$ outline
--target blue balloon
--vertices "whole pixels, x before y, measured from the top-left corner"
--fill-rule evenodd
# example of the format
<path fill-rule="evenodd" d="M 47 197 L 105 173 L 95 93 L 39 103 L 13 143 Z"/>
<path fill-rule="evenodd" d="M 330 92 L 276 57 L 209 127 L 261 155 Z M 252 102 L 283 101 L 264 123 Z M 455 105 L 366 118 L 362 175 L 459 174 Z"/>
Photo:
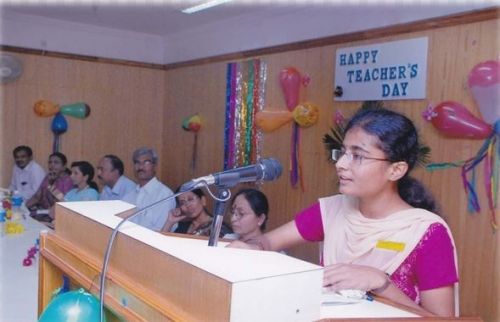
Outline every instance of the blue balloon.
<path fill-rule="evenodd" d="M 57 135 L 58 134 L 62 134 L 66 132 L 68 128 L 68 124 L 64 116 L 64 115 L 59 112 L 54 116 L 51 127 L 53 133 Z"/>
<path fill-rule="evenodd" d="M 39 319 L 39 322 L 65 322 L 69 321 L 74 322 L 96 322 L 100 321 L 100 301 L 93 295 L 81 288 L 78 290 L 67 292 L 57 296 L 50 302 L 43 312 Z M 104 321 L 106 321 L 105 316 L 104 317 Z"/>

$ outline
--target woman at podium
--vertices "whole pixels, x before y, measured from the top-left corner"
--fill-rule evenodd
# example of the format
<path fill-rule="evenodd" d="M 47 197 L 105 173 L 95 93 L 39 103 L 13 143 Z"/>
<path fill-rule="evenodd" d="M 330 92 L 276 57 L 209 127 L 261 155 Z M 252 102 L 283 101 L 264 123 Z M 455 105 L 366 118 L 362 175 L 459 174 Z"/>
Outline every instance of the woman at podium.
<path fill-rule="evenodd" d="M 332 151 L 332 159 L 336 164 L 340 194 L 320 199 L 297 215 L 294 220 L 249 243 L 234 240 L 229 247 L 269 250 L 281 250 L 308 241 L 323 241 L 324 287 L 334 291 L 353 289 L 372 292 L 398 303 L 441 316 L 454 316 L 454 285 L 458 280 L 455 246 L 450 230 L 442 218 L 435 214 L 436 206 L 432 197 L 421 183 L 410 177 L 409 173 L 417 163 L 421 149 L 416 129 L 412 122 L 403 115 L 383 108 L 367 107 L 359 110 L 347 124 L 341 149 Z"/>

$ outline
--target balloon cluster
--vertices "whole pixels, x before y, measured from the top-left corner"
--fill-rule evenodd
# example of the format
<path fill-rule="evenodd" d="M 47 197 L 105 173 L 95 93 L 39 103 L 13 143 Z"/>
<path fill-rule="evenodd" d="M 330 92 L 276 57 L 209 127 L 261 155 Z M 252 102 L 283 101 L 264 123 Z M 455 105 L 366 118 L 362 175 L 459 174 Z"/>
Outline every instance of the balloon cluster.
<path fill-rule="evenodd" d="M 60 106 L 47 100 L 40 100 L 35 103 L 33 107 L 35 114 L 41 117 L 47 117 L 54 116 L 51 126 L 51 129 L 54 134 L 53 152 L 59 151 L 60 135 L 64 133 L 68 130 L 68 123 L 64 116 L 65 115 L 81 119 L 87 118 L 90 114 L 90 107 L 86 104 L 81 102 L 77 103 L 64 105 Z"/>
<path fill-rule="evenodd" d="M 183 120 L 182 124 L 182 128 L 186 131 L 195 133 L 192 151 L 191 169 L 194 171 L 196 167 L 197 157 L 198 134 L 199 130 L 200 130 L 202 125 L 202 121 L 201 117 L 197 114 L 195 114 L 187 117 Z"/>
<path fill-rule="evenodd" d="M 485 139 L 494 134 L 500 135 L 500 133 L 494 131 L 500 127 L 497 122 L 500 122 L 500 61 L 493 61 L 491 60 L 480 63 L 473 67 L 468 76 L 468 86 L 479 109 L 483 119 L 481 119 L 471 114 L 466 107 L 459 103 L 452 101 L 444 101 L 434 107 L 430 106 L 423 113 L 424 119 L 431 122 L 436 129 L 445 136 L 457 138 L 480 139 Z"/>
<path fill-rule="evenodd" d="M 500 158 L 500 60 L 490 60 L 476 64 L 468 75 L 468 86 L 481 114 L 482 119 L 474 116 L 462 104 L 452 101 L 446 101 L 439 104 L 435 107 L 430 107 L 423 113 L 423 117 L 432 123 L 437 130 L 444 135 L 449 137 L 485 140 L 478 152 L 471 158 L 461 161 L 429 164 L 426 168 L 430 170 L 443 169 L 454 167 L 461 167 L 463 185 L 467 195 L 469 212 L 480 212 L 480 207 L 475 185 L 476 171 L 477 166 L 483 162 L 484 166 L 484 182 L 491 218 L 492 227 L 497 228 L 496 217 L 496 209 L 498 205 L 498 194 Z"/>
<path fill-rule="evenodd" d="M 87 118 L 90 114 L 90 107 L 86 104 L 81 102 L 72 104 L 68 104 L 60 106 L 52 102 L 45 100 L 40 100 L 34 103 L 34 111 L 38 116 L 43 117 L 49 117 L 59 113 L 81 119 Z"/>
<path fill-rule="evenodd" d="M 288 111 L 266 111 L 268 110 L 259 111 L 256 115 L 256 124 L 265 132 L 271 132 L 292 121 L 292 120 L 301 127 L 307 128 L 313 125 L 317 122 L 319 115 L 319 108 L 314 104 L 310 102 L 305 102 L 299 103 L 300 86 L 307 86 L 310 82 L 310 76 L 302 76 L 296 68 L 290 67 L 282 70 L 279 76 L 280 82 Z"/>
<path fill-rule="evenodd" d="M 202 122 L 201 118 L 197 113 L 193 115 L 185 118 L 182 123 L 182 128 L 187 131 L 197 133 L 201 128 Z"/>
<path fill-rule="evenodd" d="M 285 100 L 287 111 L 259 111 L 256 115 L 256 124 L 265 132 L 271 132 L 288 123 L 294 120 L 293 127 L 292 140 L 290 180 L 293 188 L 300 180 L 300 187 L 304 190 L 303 180 L 301 175 L 302 163 L 300 157 L 300 127 L 305 128 L 312 126 L 318 121 L 319 115 L 319 108 L 314 104 L 310 102 L 299 102 L 300 90 L 301 86 L 307 87 L 311 80 L 309 76 L 302 76 L 296 68 L 292 67 L 282 69 L 279 75 L 279 79 Z"/>

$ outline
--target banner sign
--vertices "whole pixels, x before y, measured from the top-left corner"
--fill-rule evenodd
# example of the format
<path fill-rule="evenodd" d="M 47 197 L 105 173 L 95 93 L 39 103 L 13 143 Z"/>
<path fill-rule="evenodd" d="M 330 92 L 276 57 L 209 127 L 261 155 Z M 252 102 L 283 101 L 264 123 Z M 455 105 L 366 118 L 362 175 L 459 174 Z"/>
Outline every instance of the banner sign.
<path fill-rule="evenodd" d="M 426 99 L 427 52 L 428 48 L 428 37 L 389 42 L 357 47 L 339 48 L 336 53 L 335 74 L 335 81 L 334 85 L 336 101 L 396 100 L 413 99 Z"/>

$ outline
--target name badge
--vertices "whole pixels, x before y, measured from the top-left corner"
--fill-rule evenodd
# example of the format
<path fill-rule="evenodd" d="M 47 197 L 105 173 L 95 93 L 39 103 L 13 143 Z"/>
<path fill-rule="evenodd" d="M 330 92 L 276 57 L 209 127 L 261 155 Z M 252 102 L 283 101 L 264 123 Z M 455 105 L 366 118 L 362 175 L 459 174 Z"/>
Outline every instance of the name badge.
<path fill-rule="evenodd" d="M 404 250 L 406 244 L 405 243 L 390 241 L 383 240 L 379 240 L 376 245 L 376 248 L 382 249 L 395 251 L 400 252 Z"/>

